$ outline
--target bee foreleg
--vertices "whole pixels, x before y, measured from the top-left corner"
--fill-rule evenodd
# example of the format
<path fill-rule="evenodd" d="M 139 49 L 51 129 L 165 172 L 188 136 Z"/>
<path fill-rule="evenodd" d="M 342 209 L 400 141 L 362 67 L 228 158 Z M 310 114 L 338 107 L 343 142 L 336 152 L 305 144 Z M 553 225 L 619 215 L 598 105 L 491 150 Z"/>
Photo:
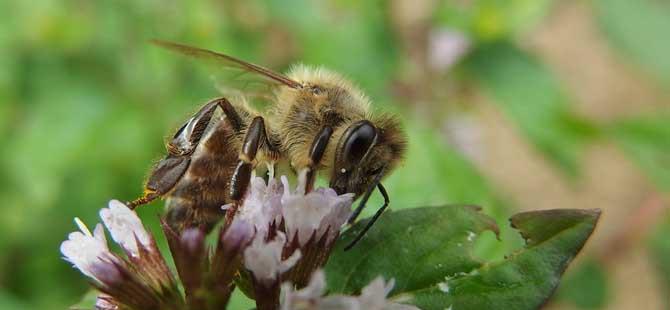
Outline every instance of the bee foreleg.
<path fill-rule="evenodd" d="M 380 182 L 384 174 L 384 168 L 380 172 L 376 174 L 374 178 L 365 192 L 365 193 L 359 204 L 349 218 L 347 222 L 349 224 L 351 224 L 356 221 L 356 220 L 362 211 L 366 206 L 367 202 L 375 188 L 377 186 L 384 197 L 387 204 L 388 200 L 388 196 L 386 194 L 386 192 Z"/>
<path fill-rule="evenodd" d="M 384 199 L 384 204 L 377 211 L 372 218 L 368 221 L 363 229 L 358 234 L 344 249 L 346 251 L 352 248 L 356 243 L 362 239 L 362 238 L 372 226 L 378 219 L 388 206 L 390 201 L 388 194 L 382 184 L 378 183 L 377 187 L 382 195 Z"/>
<path fill-rule="evenodd" d="M 303 177 L 302 184 L 305 192 L 309 192 L 313 189 L 317 169 L 322 159 L 333 132 L 332 127 L 328 126 L 322 128 L 318 135 L 314 139 L 311 146 L 309 156 L 309 164 L 305 171 L 301 171 L 301 177 Z"/>
<path fill-rule="evenodd" d="M 254 118 L 249 127 L 246 134 L 239 157 L 239 161 L 232 176 L 230 184 L 230 198 L 237 201 L 241 199 L 247 190 L 251 178 L 253 167 L 253 161 L 255 160 L 257 152 L 262 143 L 266 137 L 264 121 L 262 117 L 259 116 Z"/>

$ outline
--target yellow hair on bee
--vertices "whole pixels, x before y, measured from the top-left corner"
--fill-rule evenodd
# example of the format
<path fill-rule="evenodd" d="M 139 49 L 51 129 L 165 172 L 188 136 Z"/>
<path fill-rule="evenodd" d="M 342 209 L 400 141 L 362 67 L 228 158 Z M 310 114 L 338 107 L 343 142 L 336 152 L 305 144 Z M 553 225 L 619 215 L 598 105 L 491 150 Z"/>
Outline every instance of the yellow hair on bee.
<path fill-rule="evenodd" d="M 292 66 L 288 72 L 288 76 L 293 79 L 302 84 L 315 85 L 321 85 L 327 87 L 337 87 L 341 88 L 351 95 L 362 109 L 367 112 L 371 104 L 370 100 L 357 86 L 340 74 L 338 73 L 323 67 L 317 67 L 301 64 L 297 64 Z"/>

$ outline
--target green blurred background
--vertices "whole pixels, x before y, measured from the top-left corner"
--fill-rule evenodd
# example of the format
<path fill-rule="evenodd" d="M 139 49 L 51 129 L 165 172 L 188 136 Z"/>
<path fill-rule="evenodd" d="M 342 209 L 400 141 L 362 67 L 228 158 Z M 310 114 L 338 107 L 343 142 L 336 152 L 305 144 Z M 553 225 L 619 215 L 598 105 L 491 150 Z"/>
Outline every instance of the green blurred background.
<path fill-rule="evenodd" d="M 97 221 L 97 212 L 110 198 L 129 199 L 139 196 L 146 171 L 164 152 L 163 139 L 204 102 L 217 95 L 215 69 L 197 65 L 146 43 L 151 38 L 171 40 L 221 51 L 281 71 L 296 61 L 329 67 L 353 79 L 372 97 L 376 109 L 401 113 L 410 136 L 410 152 L 404 165 L 387 182 L 393 209 L 447 203 L 479 203 L 505 227 L 507 217 L 518 210 L 560 208 L 603 208 L 604 214 L 597 232 L 570 269 L 547 309 L 670 309 L 670 217 L 668 210 L 670 180 L 670 2 L 659 0 L 597 0 L 591 1 L 511 0 L 283 1 L 279 0 L 227 1 L 0 1 L 0 281 L 0 309 L 63 309 L 79 300 L 88 287 L 83 277 L 60 258 L 58 246 L 75 227 L 71 218 L 78 216 L 91 225 Z M 502 242 L 481 240 L 479 256 L 499 260 L 520 243 L 511 229 L 504 229 Z M 160 202 L 140 209 L 143 218 L 155 229 Z M 235 301 L 240 309 L 250 304 L 238 295 Z"/>

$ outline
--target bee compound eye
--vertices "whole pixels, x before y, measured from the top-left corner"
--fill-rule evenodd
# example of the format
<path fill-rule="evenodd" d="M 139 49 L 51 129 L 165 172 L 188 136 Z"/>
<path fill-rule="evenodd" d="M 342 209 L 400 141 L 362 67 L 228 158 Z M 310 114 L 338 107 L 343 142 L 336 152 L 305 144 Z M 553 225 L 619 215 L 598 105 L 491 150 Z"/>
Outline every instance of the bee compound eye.
<path fill-rule="evenodd" d="M 344 162 L 347 166 L 355 165 L 359 163 L 371 147 L 375 140 L 377 133 L 373 125 L 366 121 L 364 121 L 352 129 L 345 142 L 343 150 Z"/>

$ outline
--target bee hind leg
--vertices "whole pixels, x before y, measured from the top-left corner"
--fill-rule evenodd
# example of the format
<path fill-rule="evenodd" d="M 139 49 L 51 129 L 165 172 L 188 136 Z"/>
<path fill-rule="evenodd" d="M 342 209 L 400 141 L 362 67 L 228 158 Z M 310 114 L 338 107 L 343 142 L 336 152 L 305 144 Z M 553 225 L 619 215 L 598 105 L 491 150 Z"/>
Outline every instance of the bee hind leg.
<path fill-rule="evenodd" d="M 128 202 L 127 205 L 130 209 L 133 209 L 140 205 L 146 204 L 168 193 L 177 183 L 183 176 L 190 164 L 190 158 L 187 156 L 180 156 L 178 157 L 170 155 L 160 161 L 153 169 L 149 177 L 145 186 L 144 195 L 138 199 Z"/>
<path fill-rule="evenodd" d="M 159 197 L 156 193 L 148 190 L 146 190 L 143 196 L 134 200 L 127 202 L 126 201 L 126 206 L 132 210 L 133 210 L 138 206 L 142 205 L 147 204 Z"/>

